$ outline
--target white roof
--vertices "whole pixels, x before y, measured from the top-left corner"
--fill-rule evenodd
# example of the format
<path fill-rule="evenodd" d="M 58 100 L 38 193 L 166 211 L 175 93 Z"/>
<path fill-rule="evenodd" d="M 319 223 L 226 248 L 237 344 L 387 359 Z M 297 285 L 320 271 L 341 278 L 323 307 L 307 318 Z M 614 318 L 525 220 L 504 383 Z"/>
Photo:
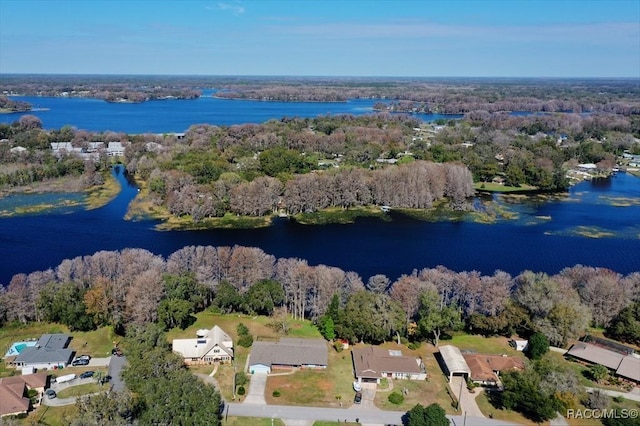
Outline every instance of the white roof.
<path fill-rule="evenodd" d="M 225 352 L 229 355 L 233 357 L 233 346 L 231 337 L 216 325 L 205 336 L 189 339 L 174 339 L 172 343 L 173 351 L 178 353 L 185 358 L 202 358 L 217 345 Z"/>
<path fill-rule="evenodd" d="M 471 371 L 461 352 L 457 347 L 449 345 L 445 345 L 440 347 L 440 353 L 450 374 L 459 373 L 465 373 L 469 375 L 471 374 Z"/>

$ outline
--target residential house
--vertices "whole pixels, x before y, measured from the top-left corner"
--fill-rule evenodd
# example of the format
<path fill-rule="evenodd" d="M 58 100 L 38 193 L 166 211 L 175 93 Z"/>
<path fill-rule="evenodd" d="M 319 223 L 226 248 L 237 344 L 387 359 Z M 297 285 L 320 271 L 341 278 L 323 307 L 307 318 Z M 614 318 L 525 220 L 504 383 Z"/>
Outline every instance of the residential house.
<path fill-rule="evenodd" d="M 62 368 L 71 363 L 75 352 L 67 347 L 71 339 L 71 335 L 61 334 L 45 334 L 41 336 L 35 346 L 27 347 L 22 350 L 11 363 L 15 367 L 41 369 L 44 368 L 49 369 Z"/>
<path fill-rule="evenodd" d="M 426 369 L 421 359 L 416 357 L 404 356 L 401 350 L 390 350 L 372 346 L 368 346 L 363 348 L 353 348 L 352 353 L 353 364 L 356 379 L 360 382 L 380 383 L 380 378 L 387 378 L 417 380 L 425 380 L 427 376 Z"/>
<path fill-rule="evenodd" d="M 523 370 L 525 367 L 523 359 L 519 357 L 502 355 L 466 354 L 463 356 L 470 370 L 470 378 L 474 383 L 485 386 L 500 386 L 499 376 L 501 372 L 511 370 Z"/>
<path fill-rule="evenodd" d="M 216 325 L 210 330 L 203 329 L 196 331 L 196 338 L 188 339 L 174 339 L 172 343 L 172 348 L 174 352 L 182 356 L 186 364 L 210 364 L 218 362 L 228 362 L 232 360 L 234 355 L 233 348 L 233 341 L 229 335 Z"/>
<path fill-rule="evenodd" d="M 322 339 L 310 339 L 282 338 L 277 342 L 270 342 L 262 341 L 254 342 L 253 344 L 249 362 L 249 371 L 253 374 L 269 374 L 275 369 L 292 369 L 296 368 L 309 369 L 325 369 L 328 365 L 328 356 L 327 343 Z"/>
<path fill-rule="evenodd" d="M 31 406 L 30 400 L 28 397 L 28 390 L 33 389 L 37 390 L 40 396 L 47 384 L 47 374 L 44 372 L 39 372 L 41 373 L 0 378 L 0 417 L 15 415 L 25 414 L 30 410 Z"/>
<path fill-rule="evenodd" d="M 603 365 L 613 372 L 618 376 L 635 382 L 640 384 L 640 355 L 635 353 L 623 353 L 600 346 L 584 342 L 578 342 L 567 351 L 565 355 L 592 364 Z"/>

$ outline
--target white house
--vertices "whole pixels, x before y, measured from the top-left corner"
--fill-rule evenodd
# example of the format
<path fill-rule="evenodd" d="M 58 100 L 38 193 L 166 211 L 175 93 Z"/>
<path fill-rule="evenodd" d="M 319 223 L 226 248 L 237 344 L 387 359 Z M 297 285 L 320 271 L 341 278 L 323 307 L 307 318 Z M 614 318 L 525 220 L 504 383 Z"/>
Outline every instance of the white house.
<path fill-rule="evenodd" d="M 225 362 L 233 360 L 233 343 L 231 337 L 219 327 L 217 325 L 209 330 L 203 329 L 196 331 L 196 338 L 190 339 L 174 339 L 172 343 L 173 351 L 183 357 L 186 364 L 211 364 L 215 362 Z"/>

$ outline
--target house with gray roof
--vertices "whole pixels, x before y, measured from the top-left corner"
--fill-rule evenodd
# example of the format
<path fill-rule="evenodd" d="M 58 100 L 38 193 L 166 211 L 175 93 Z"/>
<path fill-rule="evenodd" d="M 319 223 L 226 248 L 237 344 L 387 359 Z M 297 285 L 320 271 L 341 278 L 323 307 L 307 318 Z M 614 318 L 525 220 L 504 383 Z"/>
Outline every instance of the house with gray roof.
<path fill-rule="evenodd" d="M 45 334 L 41 336 L 35 346 L 27 347 L 22 350 L 12 363 L 14 367 L 41 369 L 45 368 L 49 369 L 65 367 L 72 362 L 73 358 L 75 352 L 67 347 L 71 340 L 71 336 L 65 334 L 59 333 L 57 334 Z"/>
<path fill-rule="evenodd" d="M 278 342 L 270 342 L 262 341 L 254 342 L 253 344 L 249 362 L 249 371 L 253 374 L 269 374 L 275 369 L 291 369 L 295 368 L 314 369 L 325 369 L 328 365 L 328 356 L 327 343 L 322 339 L 281 338 Z"/>
<path fill-rule="evenodd" d="M 623 354 L 597 345 L 583 342 L 578 342 L 571 347 L 565 355 L 589 363 L 602 365 L 613 371 L 616 375 L 633 381 L 637 383 L 640 382 L 640 358 L 638 354 L 634 353 Z"/>

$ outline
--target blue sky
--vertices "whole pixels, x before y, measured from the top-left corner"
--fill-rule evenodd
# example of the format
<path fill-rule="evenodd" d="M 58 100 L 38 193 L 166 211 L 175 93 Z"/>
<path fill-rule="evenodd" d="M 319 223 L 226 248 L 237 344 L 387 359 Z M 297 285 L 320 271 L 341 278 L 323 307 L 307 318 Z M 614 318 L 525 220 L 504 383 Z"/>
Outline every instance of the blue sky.
<path fill-rule="evenodd" d="M 469 1 L 389 0 L 365 1 L 331 0 L 315 1 L 299 0 L 279 1 L 257 0 L 185 1 L 153 0 L 72 0 L 68 1 L 0 0 L 0 73 L 155 74 L 237 75 L 467 77 L 640 77 L 640 0 L 537 0 Z"/>

